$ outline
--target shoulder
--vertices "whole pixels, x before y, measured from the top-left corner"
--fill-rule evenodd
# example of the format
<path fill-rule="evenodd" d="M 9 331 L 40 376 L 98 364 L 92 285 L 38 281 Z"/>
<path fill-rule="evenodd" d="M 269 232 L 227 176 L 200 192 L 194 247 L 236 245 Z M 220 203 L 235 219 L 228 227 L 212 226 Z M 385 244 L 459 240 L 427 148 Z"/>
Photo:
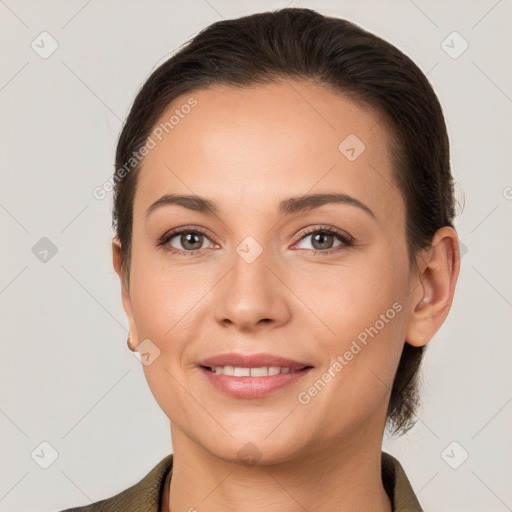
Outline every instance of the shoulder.
<path fill-rule="evenodd" d="M 66 509 L 59 512 L 159 512 L 165 478 L 172 467 L 173 459 L 173 453 L 164 458 L 148 473 L 137 483 L 112 497 L 84 506 Z"/>
<path fill-rule="evenodd" d="M 386 452 L 382 451 L 381 455 L 382 473 L 383 484 L 392 502 L 393 512 L 423 512 L 412 487 L 402 466 L 396 458 Z"/>

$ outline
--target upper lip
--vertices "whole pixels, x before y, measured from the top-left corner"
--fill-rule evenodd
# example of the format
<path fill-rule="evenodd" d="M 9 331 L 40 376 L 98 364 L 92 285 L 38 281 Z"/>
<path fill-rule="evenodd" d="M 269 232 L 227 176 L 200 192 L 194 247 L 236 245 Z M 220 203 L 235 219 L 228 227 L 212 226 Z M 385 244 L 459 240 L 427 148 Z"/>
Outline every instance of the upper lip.
<path fill-rule="evenodd" d="M 274 367 L 303 368 L 308 366 L 312 366 L 306 363 L 266 353 L 248 354 L 228 353 L 216 355 L 203 360 L 199 364 L 199 365 L 212 368 L 218 366 L 230 366 L 250 368 L 261 367 Z"/>

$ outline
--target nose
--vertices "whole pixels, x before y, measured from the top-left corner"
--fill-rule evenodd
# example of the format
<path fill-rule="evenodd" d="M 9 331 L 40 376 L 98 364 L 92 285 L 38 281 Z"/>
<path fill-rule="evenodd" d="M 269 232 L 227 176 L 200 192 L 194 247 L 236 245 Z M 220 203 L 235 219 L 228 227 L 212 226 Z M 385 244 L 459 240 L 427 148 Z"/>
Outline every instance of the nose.
<path fill-rule="evenodd" d="M 286 280 L 284 272 L 278 263 L 274 261 L 270 254 L 264 250 L 253 261 L 242 252 L 233 252 L 231 269 L 216 287 L 215 308 L 215 319 L 225 327 L 231 327 L 243 332 L 250 332 L 272 327 L 281 326 L 288 322 L 291 315 L 289 300 L 291 294 L 285 284 Z"/>

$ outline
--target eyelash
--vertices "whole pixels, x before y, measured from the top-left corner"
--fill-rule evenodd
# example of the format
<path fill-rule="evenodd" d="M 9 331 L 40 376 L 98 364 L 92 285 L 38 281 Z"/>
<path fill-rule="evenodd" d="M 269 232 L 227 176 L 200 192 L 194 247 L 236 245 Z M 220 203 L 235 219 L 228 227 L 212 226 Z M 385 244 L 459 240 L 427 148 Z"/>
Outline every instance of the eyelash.
<path fill-rule="evenodd" d="M 345 248 L 355 245 L 355 241 L 353 237 L 344 232 L 338 230 L 331 227 L 321 226 L 312 228 L 304 233 L 302 235 L 294 244 L 294 245 L 310 235 L 319 233 L 332 235 L 343 243 L 332 249 L 326 250 L 321 250 L 299 249 L 314 253 L 312 255 L 325 255 L 340 251 Z M 208 238 L 209 238 L 208 234 L 204 231 L 198 228 L 191 228 L 186 227 L 182 228 L 179 228 L 165 234 L 157 241 L 157 247 L 166 246 L 171 239 L 177 236 L 185 233 L 190 234 L 201 234 Z M 197 255 L 202 253 L 208 249 L 200 249 L 188 251 L 176 249 L 175 247 L 164 248 L 171 253 L 176 254 L 180 254 Z"/>
<path fill-rule="evenodd" d="M 312 253 L 314 255 L 326 255 L 340 251 L 345 248 L 350 247 L 355 245 L 355 239 L 347 233 L 328 226 L 317 226 L 310 229 L 306 230 L 297 241 L 294 245 L 310 235 L 320 233 L 325 234 L 332 235 L 342 243 L 334 248 L 326 250 L 321 250 L 299 249 L 301 250 L 305 250 Z"/>

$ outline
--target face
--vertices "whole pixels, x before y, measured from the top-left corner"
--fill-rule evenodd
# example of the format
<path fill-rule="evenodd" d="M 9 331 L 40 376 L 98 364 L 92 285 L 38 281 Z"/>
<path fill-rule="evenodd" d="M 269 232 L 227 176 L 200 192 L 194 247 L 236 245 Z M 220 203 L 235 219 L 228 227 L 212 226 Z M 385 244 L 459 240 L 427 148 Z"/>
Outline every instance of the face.
<path fill-rule="evenodd" d="M 134 198 L 130 286 L 122 298 L 136 344 L 146 340 L 151 362 L 143 367 L 152 393 L 171 422 L 171 429 L 223 460 L 239 460 L 248 456 L 263 463 L 288 460 L 341 445 L 341 441 L 368 442 L 368 435 L 380 446 L 390 391 L 406 335 L 413 301 L 410 292 L 416 280 L 409 270 L 405 234 L 405 208 L 403 198 L 392 184 L 390 133 L 377 114 L 323 88 L 307 82 L 285 81 L 277 84 L 235 88 L 219 86 L 176 99 L 160 120 L 164 122 L 192 96 L 198 102 L 150 151 L 143 161 Z M 193 195 L 196 199 L 169 200 L 170 196 Z"/>

